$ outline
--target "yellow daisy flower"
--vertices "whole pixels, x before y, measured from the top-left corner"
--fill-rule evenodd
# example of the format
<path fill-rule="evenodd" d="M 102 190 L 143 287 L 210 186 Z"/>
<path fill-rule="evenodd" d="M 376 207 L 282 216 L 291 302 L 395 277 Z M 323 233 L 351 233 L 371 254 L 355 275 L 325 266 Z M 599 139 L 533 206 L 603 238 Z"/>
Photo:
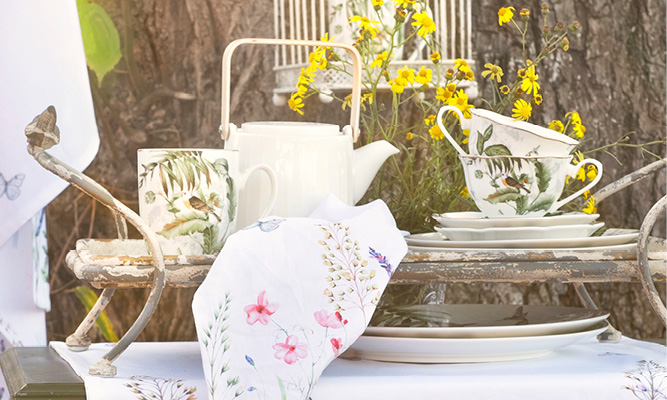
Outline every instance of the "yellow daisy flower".
<path fill-rule="evenodd" d="M 540 105 L 543 101 L 543 98 L 541 94 L 535 93 L 534 97 L 534 101 L 536 105 Z"/>
<path fill-rule="evenodd" d="M 441 57 L 439 52 L 435 52 L 430 55 L 430 57 L 431 61 L 436 64 L 440 61 Z"/>
<path fill-rule="evenodd" d="M 432 78 L 432 73 L 431 69 L 427 69 L 423 65 L 420 70 L 414 79 L 418 82 L 417 83 L 428 86 L 428 83 L 430 83 Z"/>
<path fill-rule="evenodd" d="M 433 114 L 430 115 L 424 119 L 424 123 L 427 125 L 432 125 L 434 122 L 436 116 Z"/>
<path fill-rule="evenodd" d="M 593 165 L 589 165 L 587 168 L 586 174 L 586 178 L 591 181 L 595 179 L 597 176 L 597 168 Z"/>
<path fill-rule="evenodd" d="M 397 7 L 407 8 L 415 4 L 415 0 L 395 0 L 395 3 Z"/>
<path fill-rule="evenodd" d="M 429 34 L 435 32 L 435 24 L 433 20 L 429 17 L 425 11 L 423 11 L 413 15 L 412 18 L 416 21 L 411 24 L 415 27 L 419 27 L 417 34 L 422 37 L 426 37 Z"/>
<path fill-rule="evenodd" d="M 389 57 L 388 52 L 384 51 L 376 57 L 376 59 L 370 64 L 370 68 L 381 67 L 386 63 Z M 393 52 L 392 54 L 391 56 L 393 56 Z"/>
<path fill-rule="evenodd" d="M 390 80 L 389 79 L 388 83 L 392 92 L 399 94 L 403 93 L 405 87 L 402 83 L 397 77 L 396 79 Z"/>
<path fill-rule="evenodd" d="M 539 76 L 535 72 L 535 65 L 530 65 L 525 72 L 525 77 L 522 82 L 521 88 L 524 92 L 530 94 L 533 90 L 537 94 L 538 90 L 540 89 L 540 85 L 537 81 Z"/>
<path fill-rule="evenodd" d="M 583 122 L 582 121 L 579 114 L 575 111 L 571 111 L 566 114 L 566 118 L 567 116 L 573 124 L 580 124 Z"/>
<path fill-rule="evenodd" d="M 589 214 L 593 214 L 597 213 L 596 203 L 594 198 L 595 197 L 591 196 L 586 203 L 584 208 L 581 210 L 585 213 Z"/>
<path fill-rule="evenodd" d="M 526 121 L 530 118 L 532 111 L 532 106 L 523 99 L 518 99 L 514 104 L 513 112 L 512 116 L 517 120 L 521 120 Z"/>
<path fill-rule="evenodd" d="M 467 199 L 471 198 L 470 197 L 469 192 L 467 188 L 468 187 L 463 187 L 459 194 L 462 198 Z"/>
<path fill-rule="evenodd" d="M 364 31 L 369 32 L 374 39 L 379 31 L 379 30 L 371 24 L 379 24 L 379 21 L 371 20 L 367 17 L 359 16 L 353 16 L 349 18 L 350 23 L 360 22 L 360 29 Z"/>
<path fill-rule="evenodd" d="M 489 75 L 491 80 L 496 79 L 499 84 L 501 82 L 501 78 L 504 74 L 501 67 L 490 63 L 488 63 L 484 65 L 488 69 L 482 72 L 482 77 L 485 78 Z"/>
<path fill-rule="evenodd" d="M 462 132 L 465 137 L 462 142 L 463 144 L 467 144 L 469 141 L 469 137 L 470 129 L 464 129 Z"/>
<path fill-rule="evenodd" d="M 405 86 L 409 83 L 414 85 L 415 77 L 415 71 L 407 65 L 397 71 L 398 75 L 396 79 L 401 85 Z"/>
<path fill-rule="evenodd" d="M 436 91 L 436 99 L 446 102 L 451 97 L 453 92 L 441 87 L 438 87 Z"/>
<path fill-rule="evenodd" d="M 415 137 L 414 136 L 412 132 L 407 132 L 406 136 L 406 140 L 410 141 L 411 140 Z"/>
<path fill-rule="evenodd" d="M 295 92 L 294 95 L 293 93 L 288 101 L 288 105 L 290 109 L 304 116 L 304 112 L 300 109 L 304 107 L 304 104 L 302 98 L 298 96 Z"/>
<path fill-rule="evenodd" d="M 458 108 L 463 114 L 465 118 L 471 118 L 470 109 L 475 107 L 468 103 L 468 97 L 462 89 L 461 89 L 447 101 L 447 104 Z"/>
<path fill-rule="evenodd" d="M 513 7 L 503 7 L 499 9 L 498 14 L 498 21 L 500 26 L 504 25 L 503 24 L 503 23 L 507 23 L 512 20 L 514 13 L 512 12 L 516 9 Z"/>
<path fill-rule="evenodd" d="M 575 134 L 575 135 L 578 139 L 582 139 L 586 131 L 586 129 L 584 125 L 580 123 L 576 123 L 574 124 L 573 125 L 573 130 Z"/>
<path fill-rule="evenodd" d="M 432 126 L 429 130 L 430 137 L 434 140 L 438 141 L 444 138 L 444 134 L 441 130 L 439 126 L 437 124 Z"/>
<path fill-rule="evenodd" d="M 372 0 L 372 5 L 375 7 L 380 7 L 384 5 L 384 1 L 382 0 Z"/>
<path fill-rule="evenodd" d="M 501 93 L 505 95 L 509 94 L 510 90 L 510 88 L 506 85 L 504 85 L 499 88 L 499 89 Z"/>
<path fill-rule="evenodd" d="M 562 133 L 564 129 L 564 126 L 562 122 L 558 120 L 553 120 L 548 124 L 549 129 Z"/>

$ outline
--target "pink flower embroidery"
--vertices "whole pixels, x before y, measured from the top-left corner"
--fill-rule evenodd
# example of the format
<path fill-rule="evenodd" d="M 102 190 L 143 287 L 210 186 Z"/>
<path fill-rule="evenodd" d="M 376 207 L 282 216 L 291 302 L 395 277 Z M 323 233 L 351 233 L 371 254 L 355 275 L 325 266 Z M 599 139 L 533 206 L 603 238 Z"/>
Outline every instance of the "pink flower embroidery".
<path fill-rule="evenodd" d="M 278 303 L 270 303 L 264 297 L 266 292 L 263 291 L 258 294 L 257 300 L 257 304 L 247 305 L 244 309 L 247 315 L 247 323 L 251 325 L 255 324 L 258 320 L 262 325 L 267 325 L 270 320 L 270 316 L 276 312 L 278 308 Z"/>
<path fill-rule="evenodd" d="M 335 356 L 339 356 L 338 355 L 339 350 L 343 347 L 342 338 L 332 338 L 330 341 L 332 345 L 333 351 Z"/>
<path fill-rule="evenodd" d="M 307 344 L 303 343 L 298 343 L 298 337 L 294 335 L 289 335 L 286 339 L 285 343 L 277 343 L 273 345 L 273 349 L 277 352 L 273 355 L 278 359 L 282 359 L 288 364 L 293 364 L 300 358 L 306 358 L 308 355 L 308 348 Z"/>
<path fill-rule="evenodd" d="M 335 312 L 330 314 L 324 309 L 314 313 L 314 316 L 316 320 L 321 326 L 330 328 L 337 329 L 342 327 L 341 320 L 342 322 L 342 317 L 339 312 Z"/>

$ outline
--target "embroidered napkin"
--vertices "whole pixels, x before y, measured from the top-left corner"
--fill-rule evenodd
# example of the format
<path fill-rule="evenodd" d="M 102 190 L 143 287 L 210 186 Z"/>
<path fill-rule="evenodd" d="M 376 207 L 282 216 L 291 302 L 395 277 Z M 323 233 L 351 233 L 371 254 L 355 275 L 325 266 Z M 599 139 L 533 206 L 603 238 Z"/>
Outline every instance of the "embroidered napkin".
<path fill-rule="evenodd" d="M 311 218 L 269 218 L 255 223 L 231 236 L 194 297 L 193 310 L 210 399 L 231 398 L 246 392 L 257 392 L 258 398 L 307 399 L 324 368 L 362 334 L 391 275 L 407 251 L 407 246 L 387 206 L 381 200 L 359 207 L 347 206 L 331 195 L 316 209 Z"/>
<path fill-rule="evenodd" d="M 74 1 L 56 2 L 49 0 L 0 0 L 0 89 L 0 192 L 0 245 L 12 236 L 21 226 L 46 205 L 66 187 L 67 183 L 44 169 L 28 154 L 24 129 L 33 119 L 50 105 L 55 105 L 58 115 L 58 125 L 62 133 L 61 143 L 49 152 L 79 170 L 83 170 L 93 159 L 98 149 L 99 142 L 76 4 Z"/>

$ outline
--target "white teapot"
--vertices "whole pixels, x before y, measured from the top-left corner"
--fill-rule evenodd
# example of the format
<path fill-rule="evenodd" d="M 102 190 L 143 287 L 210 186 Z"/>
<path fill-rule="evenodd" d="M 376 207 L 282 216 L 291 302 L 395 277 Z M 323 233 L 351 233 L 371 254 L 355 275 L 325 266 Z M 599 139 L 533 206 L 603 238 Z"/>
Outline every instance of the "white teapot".
<path fill-rule="evenodd" d="M 357 141 L 359 134 L 359 114 L 361 83 L 360 67 L 361 63 L 360 55 L 353 46 L 334 42 L 280 40 L 274 39 L 240 39 L 229 44 L 223 56 L 221 136 L 225 142 L 225 149 L 240 151 L 241 169 L 258 164 L 268 164 L 277 174 L 277 199 L 271 214 L 283 217 L 307 217 L 330 192 L 347 204 L 353 205 L 360 200 L 384 161 L 390 156 L 400 151 L 383 139 L 354 150 L 353 143 Z M 305 46 L 323 46 L 344 48 L 351 56 L 354 70 L 351 115 L 351 124 L 341 129 L 336 125 L 317 123 L 289 122 L 245 122 L 239 127 L 229 122 L 230 86 L 230 66 L 232 52 L 241 44 L 281 44 Z M 267 178 L 258 174 L 249 180 L 240 195 L 238 227 L 243 227 L 253 222 L 252 216 L 259 215 L 258 211 L 266 207 L 270 197 L 270 185 Z"/>

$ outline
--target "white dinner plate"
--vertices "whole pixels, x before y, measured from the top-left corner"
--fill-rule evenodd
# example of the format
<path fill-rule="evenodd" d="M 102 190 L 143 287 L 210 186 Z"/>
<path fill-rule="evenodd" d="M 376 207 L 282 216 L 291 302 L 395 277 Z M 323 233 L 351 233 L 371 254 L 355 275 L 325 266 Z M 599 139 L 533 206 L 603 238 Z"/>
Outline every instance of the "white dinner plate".
<path fill-rule="evenodd" d="M 433 218 L 444 227 L 459 228 L 475 228 L 479 229 L 483 228 L 500 227 L 535 226 L 546 226 L 563 225 L 586 224 L 591 223 L 599 217 L 599 214 L 588 214 L 580 212 L 571 212 L 553 216 L 533 217 L 488 218 L 480 212 L 450 212 L 452 213 L 433 214 Z"/>
<path fill-rule="evenodd" d="M 465 228 L 435 227 L 435 230 L 451 240 L 465 241 L 482 240 L 508 240 L 531 239 L 572 238 L 577 238 L 588 237 L 604 226 L 604 222 L 593 224 L 558 225 L 546 227 L 503 227 L 479 228 Z"/>
<path fill-rule="evenodd" d="M 571 307 L 516 305 L 466 304 L 431 304 L 425 305 L 403 306 L 403 310 L 414 311 L 427 316 L 432 312 L 436 318 L 427 320 L 432 326 L 425 327 L 407 326 L 368 326 L 363 335 L 372 336 L 405 337 L 420 338 L 479 338 L 552 335 L 582 331 L 606 319 L 610 314 L 605 311 Z M 444 313 L 447 317 L 441 318 Z M 416 319 L 412 318 L 412 324 Z"/>
<path fill-rule="evenodd" d="M 371 336 L 361 335 L 341 357 L 348 358 L 359 358 L 378 361 L 418 363 L 473 363 L 520 360 L 537 358 L 547 356 L 555 350 L 565 346 L 578 343 L 592 338 L 605 331 L 609 325 L 603 321 L 588 329 L 578 332 L 553 335 L 535 336 L 526 336 L 495 338 L 415 338 Z"/>
<path fill-rule="evenodd" d="M 574 248 L 608 246 L 625 244 L 636 240 L 639 234 L 638 231 L 619 230 L 609 229 L 602 236 L 598 236 L 579 238 L 559 238 L 537 239 L 503 240 L 456 241 L 443 239 L 441 235 L 437 232 L 408 235 L 405 238 L 409 246 L 418 246 L 448 248 L 479 248 L 483 249 L 494 248 L 542 248 L 546 249 L 555 248 Z"/>
<path fill-rule="evenodd" d="M 634 255 L 636 253 L 637 243 L 626 243 L 628 244 L 605 246 L 598 246 L 569 248 L 513 248 L 504 250 L 511 250 L 515 254 L 518 252 L 532 252 L 549 251 L 572 252 L 584 252 L 588 253 L 600 251 L 612 251 L 616 252 L 621 251 L 632 251 Z M 412 245 L 408 245 L 408 250 L 417 253 L 429 252 L 460 251 L 473 252 L 477 251 L 482 252 L 488 252 L 490 248 L 458 248 L 436 247 Z M 665 259 L 664 253 L 655 253 L 650 255 L 649 259 Z"/>

